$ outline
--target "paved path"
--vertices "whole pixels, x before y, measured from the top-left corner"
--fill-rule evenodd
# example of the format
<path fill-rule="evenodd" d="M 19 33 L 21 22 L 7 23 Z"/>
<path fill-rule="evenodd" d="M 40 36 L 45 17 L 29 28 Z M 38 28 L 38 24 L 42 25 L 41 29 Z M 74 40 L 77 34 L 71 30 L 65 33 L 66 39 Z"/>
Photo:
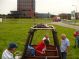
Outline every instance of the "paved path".
<path fill-rule="evenodd" d="M 60 22 L 52 22 L 48 24 L 53 24 L 65 27 L 74 29 L 78 30 L 79 28 L 79 26 L 78 26 L 67 24 Z"/>

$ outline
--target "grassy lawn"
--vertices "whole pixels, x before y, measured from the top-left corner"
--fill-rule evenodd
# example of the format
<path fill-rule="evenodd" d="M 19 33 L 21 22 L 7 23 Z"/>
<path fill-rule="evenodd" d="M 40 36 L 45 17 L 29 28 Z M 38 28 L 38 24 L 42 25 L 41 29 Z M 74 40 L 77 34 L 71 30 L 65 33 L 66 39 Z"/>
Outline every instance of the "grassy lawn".
<path fill-rule="evenodd" d="M 14 42 L 18 44 L 18 48 L 17 51 L 23 51 L 23 49 L 28 33 L 28 32 L 30 28 L 31 27 L 35 24 L 42 23 L 48 23 L 52 21 L 53 20 L 47 19 L 34 19 L 36 20 L 30 19 L 6 19 L 8 20 L 4 20 L 3 23 L 0 23 L 0 58 L 1 56 L 1 55 L 5 48 L 6 50 L 7 46 L 10 42 Z M 74 42 L 74 37 L 73 36 L 74 30 L 69 28 L 66 28 L 54 25 L 58 33 L 58 37 L 60 41 L 60 37 L 62 33 L 65 33 L 69 39 L 71 44 L 71 46 L 68 53 L 68 59 L 71 59 L 69 58 L 74 59 L 79 59 L 78 55 L 79 55 L 78 51 L 79 52 L 78 48 L 74 49 L 76 48 L 73 48 Z M 49 32 L 43 31 L 40 31 L 36 32 L 33 42 L 33 44 L 35 44 L 39 42 L 42 38 L 44 35 L 44 34 L 48 34 L 51 40 L 52 38 L 52 36 L 50 32 L 48 31 Z M 37 39 L 39 40 L 36 40 Z"/>

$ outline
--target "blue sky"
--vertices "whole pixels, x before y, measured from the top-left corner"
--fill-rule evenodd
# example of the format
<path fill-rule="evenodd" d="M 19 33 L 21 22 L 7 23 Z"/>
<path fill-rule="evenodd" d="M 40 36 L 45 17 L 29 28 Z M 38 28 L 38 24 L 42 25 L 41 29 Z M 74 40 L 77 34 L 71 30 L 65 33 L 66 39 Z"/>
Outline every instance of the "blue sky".
<path fill-rule="evenodd" d="M 76 7 L 78 12 L 79 12 L 79 7 L 78 3 L 79 5 L 79 0 L 36 0 L 36 12 L 44 13 L 48 13 L 48 12 L 52 14 L 66 13 L 71 13 L 71 11 L 76 10 Z M 16 10 L 17 10 L 17 0 L 0 0 L 0 14 L 7 14 L 11 12 L 9 11 Z M 72 5 L 73 5 L 73 6 L 72 7 Z"/>

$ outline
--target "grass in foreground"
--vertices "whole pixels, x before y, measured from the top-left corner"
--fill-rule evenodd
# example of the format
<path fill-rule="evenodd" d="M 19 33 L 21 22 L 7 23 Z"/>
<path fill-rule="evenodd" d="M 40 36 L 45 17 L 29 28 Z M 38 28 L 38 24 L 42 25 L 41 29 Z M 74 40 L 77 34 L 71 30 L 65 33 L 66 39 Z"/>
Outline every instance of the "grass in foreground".
<path fill-rule="evenodd" d="M 23 51 L 24 46 L 28 33 L 28 32 L 30 28 L 31 27 L 35 24 L 40 23 L 48 23 L 52 21 L 48 19 L 36 19 L 35 21 L 32 19 L 6 19 L 8 20 L 4 20 L 3 23 L 0 23 L 0 58 L 1 56 L 1 55 L 5 48 L 6 50 L 7 46 L 10 42 L 14 42 L 18 44 L 18 49 L 16 50 L 20 51 Z M 54 25 L 58 33 L 58 37 L 60 42 L 60 37 L 62 33 L 65 33 L 69 39 L 71 44 L 71 46 L 68 53 L 68 59 L 79 59 L 78 55 L 79 55 L 79 53 L 77 52 L 79 52 L 78 48 L 74 49 L 76 48 L 73 48 L 74 42 L 74 37 L 73 36 L 74 30 L 69 28 L 66 28 L 59 26 Z M 48 34 L 51 40 L 52 38 L 51 34 L 52 33 L 43 31 L 39 31 L 35 33 L 38 34 L 34 37 L 33 44 L 37 44 L 35 43 L 40 41 L 40 40 L 43 36 L 43 34 Z M 39 40 L 34 40 L 37 39 Z"/>

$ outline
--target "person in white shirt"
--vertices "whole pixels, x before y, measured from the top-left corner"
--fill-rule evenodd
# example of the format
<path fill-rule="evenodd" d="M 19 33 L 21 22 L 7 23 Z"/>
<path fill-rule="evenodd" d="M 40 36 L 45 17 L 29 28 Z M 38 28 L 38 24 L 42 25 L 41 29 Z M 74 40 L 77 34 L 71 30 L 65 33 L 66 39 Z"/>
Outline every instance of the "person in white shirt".
<path fill-rule="evenodd" d="M 48 35 L 45 35 L 42 40 L 45 40 L 46 39 L 50 41 Z"/>
<path fill-rule="evenodd" d="M 3 51 L 5 52 L 2 53 L 2 59 L 14 59 L 13 54 L 15 51 L 17 47 L 18 46 L 14 43 L 10 43 L 7 49 Z"/>
<path fill-rule="evenodd" d="M 61 43 L 61 53 L 62 59 L 66 59 L 67 55 L 67 51 L 70 45 L 70 43 L 68 39 L 65 34 L 62 34 L 61 37 L 62 38 Z"/>

